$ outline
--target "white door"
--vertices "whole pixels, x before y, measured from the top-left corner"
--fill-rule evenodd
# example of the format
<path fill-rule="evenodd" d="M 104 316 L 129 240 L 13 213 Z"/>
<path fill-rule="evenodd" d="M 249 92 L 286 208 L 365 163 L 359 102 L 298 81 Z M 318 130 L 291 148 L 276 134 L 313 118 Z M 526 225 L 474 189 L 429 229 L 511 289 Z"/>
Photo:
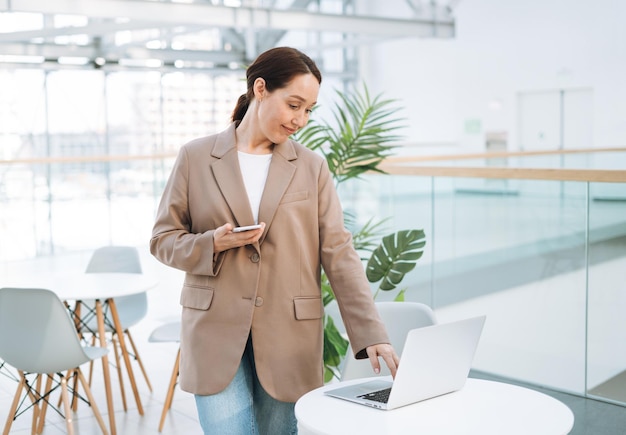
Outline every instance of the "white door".
<path fill-rule="evenodd" d="M 553 90 L 522 92 L 518 93 L 518 143 L 520 150 L 525 151 L 569 149 L 592 148 L 592 116 L 593 112 L 592 101 L 593 91 L 587 87 L 579 89 L 563 90 L 557 89 Z"/>

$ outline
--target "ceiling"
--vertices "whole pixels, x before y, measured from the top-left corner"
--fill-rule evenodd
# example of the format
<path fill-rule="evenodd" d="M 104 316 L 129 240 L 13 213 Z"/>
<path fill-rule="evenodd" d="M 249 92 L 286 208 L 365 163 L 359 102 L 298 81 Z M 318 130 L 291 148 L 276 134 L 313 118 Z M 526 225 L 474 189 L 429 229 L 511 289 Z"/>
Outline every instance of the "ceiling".
<path fill-rule="evenodd" d="M 410 0 L 386 0 L 382 11 L 364 13 L 359 11 L 380 8 L 383 3 L 365 0 L 203 0 L 154 1 L 148 0 L 0 0 L 0 68 L 37 66 L 51 68 L 141 68 L 234 69 L 244 67 L 261 52 L 291 39 L 290 45 L 302 45 L 315 57 L 324 52 L 335 50 L 345 56 L 349 51 L 364 45 L 395 38 L 452 38 L 455 33 L 454 8 L 458 1 Z"/>

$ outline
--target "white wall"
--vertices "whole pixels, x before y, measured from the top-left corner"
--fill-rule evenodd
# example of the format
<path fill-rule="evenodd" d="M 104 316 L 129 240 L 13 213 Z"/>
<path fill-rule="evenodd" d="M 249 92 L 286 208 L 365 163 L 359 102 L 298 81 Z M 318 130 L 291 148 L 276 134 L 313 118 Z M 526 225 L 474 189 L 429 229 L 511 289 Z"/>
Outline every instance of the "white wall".
<path fill-rule="evenodd" d="M 405 108 L 410 127 L 403 132 L 409 142 L 433 144 L 427 151 L 448 150 L 463 152 L 483 151 L 486 131 L 503 131 L 508 134 L 508 150 L 518 150 L 516 100 L 518 92 L 564 89 L 590 88 L 593 94 L 592 127 L 593 147 L 626 147 L 626 24 L 626 2 L 619 0 L 574 1 L 570 0 L 462 0 L 456 10 L 457 36 L 453 39 L 429 39 L 382 42 L 363 50 L 361 55 L 363 78 L 372 92 L 398 99 Z M 447 148 L 439 143 L 451 143 L 457 146 Z M 499 111 L 489 106 L 500 105 Z"/>

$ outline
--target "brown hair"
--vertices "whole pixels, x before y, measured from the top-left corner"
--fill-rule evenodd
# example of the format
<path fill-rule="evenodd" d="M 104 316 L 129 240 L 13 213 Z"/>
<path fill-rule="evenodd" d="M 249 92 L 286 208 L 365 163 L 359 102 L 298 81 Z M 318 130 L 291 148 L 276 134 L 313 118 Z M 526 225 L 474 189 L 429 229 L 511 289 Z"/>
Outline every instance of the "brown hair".
<path fill-rule="evenodd" d="M 297 75 L 304 74 L 313 74 L 321 85 L 322 80 L 321 73 L 313 60 L 305 54 L 294 48 L 286 47 L 276 47 L 268 50 L 259 55 L 255 61 L 246 69 L 247 87 L 247 92 L 240 96 L 234 109 L 232 115 L 232 121 L 238 121 L 242 120 L 254 95 L 253 85 L 257 78 L 265 79 L 266 89 L 270 92 L 287 86 L 290 81 Z"/>

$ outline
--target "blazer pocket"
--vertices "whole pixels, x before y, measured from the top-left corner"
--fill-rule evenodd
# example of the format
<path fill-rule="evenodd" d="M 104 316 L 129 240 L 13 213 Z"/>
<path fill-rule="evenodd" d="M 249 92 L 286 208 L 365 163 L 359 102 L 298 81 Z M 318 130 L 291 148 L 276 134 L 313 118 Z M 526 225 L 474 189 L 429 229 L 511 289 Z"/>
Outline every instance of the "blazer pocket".
<path fill-rule="evenodd" d="M 321 297 L 298 297 L 294 299 L 295 316 L 297 320 L 306 320 L 319 319 L 323 317 L 323 308 L 322 301 Z"/>
<path fill-rule="evenodd" d="M 214 292 L 213 288 L 203 287 L 195 287 L 187 285 L 184 285 L 181 293 L 180 302 L 183 307 L 201 310 L 208 310 L 211 304 Z"/>
<path fill-rule="evenodd" d="M 280 202 L 282 204 L 293 202 L 300 201 L 308 199 L 308 191 L 300 191 L 298 192 L 288 193 L 283 196 Z"/>

